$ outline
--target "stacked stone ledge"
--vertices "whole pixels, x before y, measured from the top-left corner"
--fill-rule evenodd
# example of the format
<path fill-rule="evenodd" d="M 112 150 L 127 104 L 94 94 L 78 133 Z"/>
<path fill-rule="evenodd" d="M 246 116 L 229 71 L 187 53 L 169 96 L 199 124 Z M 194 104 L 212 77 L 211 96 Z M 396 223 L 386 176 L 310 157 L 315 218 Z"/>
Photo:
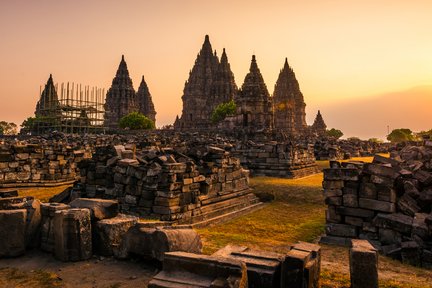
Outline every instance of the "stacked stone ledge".
<path fill-rule="evenodd" d="M 321 242 L 333 244 L 349 245 L 351 238 L 368 239 L 374 247 L 384 254 L 411 264 L 426 267 L 432 267 L 432 217 L 431 212 L 432 196 L 432 142 L 426 141 L 422 147 L 408 146 L 399 151 L 392 153 L 391 159 L 376 155 L 372 163 L 347 162 L 341 163 L 334 161 L 330 161 L 331 168 L 324 170 L 324 179 L 323 184 L 325 201 L 328 206 L 326 213 L 326 236 L 322 237 Z"/>
<path fill-rule="evenodd" d="M 295 178 L 304 177 L 309 175 L 318 173 L 319 171 L 315 161 L 313 145 L 301 144 L 285 143 L 273 141 L 272 142 L 256 143 L 252 141 L 247 142 L 239 145 L 233 152 L 240 159 L 242 166 L 250 170 L 253 176 L 264 176 L 290 178 Z"/>
<path fill-rule="evenodd" d="M 4 186 L 29 184 L 31 185 L 51 183 L 49 184 L 78 180 L 79 172 L 77 165 L 82 159 L 91 157 L 91 151 L 89 148 L 79 149 L 74 148 L 70 145 L 52 142 L 47 143 L 29 144 L 30 143 L 20 144 L 5 143 L 0 145 L 0 185 Z"/>
<path fill-rule="evenodd" d="M 249 172 L 240 166 L 240 161 L 222 149 L 210 146 L 206 147 L 202 155 L 195 159 L 178 152 L 171 148 L 163 148 L 151 146 L 134 153 L 135 145 L 124 146 L 120 145 L 115 147 L 104 147 L 98 148 L 92 160 L 84 161 L 80 164 L 82 182 L 85 184 L 85 192 L 88 197 L 95 197 L 111 199 L 119 199 L 120 211 L 130 214 L 140 216 L 152 216 L 163 221 L 175 221 L 179 223 L 193 223 L 202 221 L 245 208 L 258 203 L 258 199 L 252 192 L 248 184 Z"/>

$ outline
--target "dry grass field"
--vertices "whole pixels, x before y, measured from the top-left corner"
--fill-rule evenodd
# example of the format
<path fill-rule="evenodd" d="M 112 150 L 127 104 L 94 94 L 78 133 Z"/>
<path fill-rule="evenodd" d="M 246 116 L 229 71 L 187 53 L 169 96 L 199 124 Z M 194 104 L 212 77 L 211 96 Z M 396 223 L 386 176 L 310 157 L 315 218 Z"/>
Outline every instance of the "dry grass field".
<path fill-rule="evenodd" d="M 321 191 L 322 173 L 300 179 L 287 179 L 264 177 L 251 178 L 250 184 L 256 191 L 270 193 L 275 196 L 275 200 L 262 208 L 249 214 L 233 219 L 227 222 L 198 230 L 204 242 L 204 253 L 210 254 L 229 243 L 282 253 L 288 251 L 291 243 L 298 241 L 317 242 L 324 229 L 324 213 L 326 209 Z M 119 262 L 116 272 L 109 274 L 115 278 L 115 273 L 119 273 L 120 282 L 104 282 L 100 273 L 94 272 L 94 280 L 88 275 L 88 281 L 81 286 L 75 283 L 71 286 L 63 272 L 58 272 L 50 266 L 42 266 L 29 272 L 16 261 L 8 266 L 0 269 L 0 287 L 128 287 L 132 284 L 136 287 L 145 287 L 146 280 L 142 280 L 139 286 L 123 279 L 123 270 L 132 268 L 122 268 L 125 262 Z M 379 267 L 380 287 L 394 287 L 409 288 L 432 287 L 432 271 L 409 266 L 393 260 L 379 256 Z M 322 287 L 349 287 L 348 249 L 341 247 L 322 245 Z M 34 195 L 46 201 L 52 195 L 61 191 L 66 187 L 57 188 L 25 189 L 20 191 L 20 195 Z M 93 260 L 87 263 L 89 271 L 100 269 L 105 261 L 95 265 Z M 68 268 L 68 275 L 80 274 L 80 269 Z M 323 168 L 328 166 L 328 161 L 318 161 L 318 165 Z M 351 160 L 371 161 L 373 157 L 364 157 Z M 152 273 L 142 271 L 148 275 Z"/>

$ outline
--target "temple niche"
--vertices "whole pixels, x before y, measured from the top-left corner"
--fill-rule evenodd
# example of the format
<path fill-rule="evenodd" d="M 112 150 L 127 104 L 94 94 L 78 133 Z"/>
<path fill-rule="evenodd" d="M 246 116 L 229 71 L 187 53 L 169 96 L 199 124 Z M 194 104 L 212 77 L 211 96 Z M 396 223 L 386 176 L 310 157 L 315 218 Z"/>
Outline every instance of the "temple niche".
<path fill-rule="evenodd" d="M 274 128 L 290 134 L 300 134 L 307 129 L 305 108 L 306 106 L 303 95 L 301 91 L 293 69 L 289 65 L 287 59 L 285 59 L 284 66 L 280 73 L 276 83 L 273 95 L 274 113 Z"/>
<path fill-rule="evenodd" d="M 182 96 L 183 106 L 182 114 L 180 118 L 176 119 L 174 125 L 176 129 L 207 129 L 213 127 L 211 120 L 211 115 L 215 107 L 220 104 L 232 100 L 237 93 L 237 87 L 235 83 L 234 76 L 231 70 L 226 53 L 224 48 L 220 62 L 217 54 L 213 50 L 207 34 L 201 49 L 196 59 L 193 67 L 189 74 L 189 79 L 186 81 Z"/>
<path fill-rule="evenodd" d="M 237 107 L 237 116 L 236 114 L 237 121 L 236 126 L 249 130 L 253 130 L 257 131 L 260 130 L 273 129 L 273 113 L 272 100 L 257 64 L 255 54 L 252 58 L 249 72 L 246 76 L 243 84 L 235 100 Z"/>
<path fill-rule="evenodd" d="M 106 96 L 105 109 L 105 126 L 109 128 L 118 128 L 119 120 L 124 116 L 132 112 L 139 112 L 145 115 L 152 120 L 155 121 L 156 113 L 148 87 L 143 77 L 139 88 L 136 94 L 133 86 L 132 79 L 130 78 L 128 69 L 123 55 L 116 74 L 112 82 L 112 85 L 108 91 Z"/>

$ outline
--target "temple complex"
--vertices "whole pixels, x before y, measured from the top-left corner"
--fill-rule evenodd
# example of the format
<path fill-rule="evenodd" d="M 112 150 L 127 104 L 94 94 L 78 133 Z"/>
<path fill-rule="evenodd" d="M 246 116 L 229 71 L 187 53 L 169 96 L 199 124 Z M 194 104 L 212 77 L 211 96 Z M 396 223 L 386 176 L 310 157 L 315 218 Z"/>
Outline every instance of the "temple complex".
<path fill-rule="evenodd" d="M 306 105 L 304 101 L 304 98 L 293 70 L 289 65 L 287 59 L 285 60 L 284 66 L 280 73 L 276 83 L 273 95 L 274 111 L 274 124 L 276 129 L 281 130 L 289 134 L 298 134 L 304 132 L 307 128 L 305 117 L 306 116 L 305 109 Z"/>

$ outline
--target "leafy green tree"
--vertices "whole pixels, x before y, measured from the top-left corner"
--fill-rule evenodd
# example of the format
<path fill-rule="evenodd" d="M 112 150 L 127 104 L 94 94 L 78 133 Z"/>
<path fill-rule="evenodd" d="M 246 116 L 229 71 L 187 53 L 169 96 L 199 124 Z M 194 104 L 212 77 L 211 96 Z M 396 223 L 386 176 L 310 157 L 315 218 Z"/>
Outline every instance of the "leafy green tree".
<path fill-rule="evenodd" d="M 147 129 L 154 129 L 155 127 L 155 123 L 144 115 L 138 112 L 131 112 L 120 119 L 119 124 L 120 128 L 127 128 L 132 130 Z"/>
<path fill-rule="evenodd" d="M 236 105 L 233 99 L 231 101 L 224 103 L 219 104 L 213 111 L 211 117 L 211 121 L 214 125 L 215 124 L 225 119 L 226 117 L 230 115 L 234 115 L 236 111 Z"/>
<path fill-rule="evenodd" d="M 397 143 L 405 141 L 411 141 L 415 140 L 415 137 L 410 129 L 405 128 L 401 128 L 399 129 L 395 129 L 387 136 L 387 140 L 393 143 Z"/>
<path fill-rule="evenodd" d="M 21 125 L 20 125 L 22 129 L 28 130 L 32 130 L 34 127 L 35 123 L 37 119 L 37 117 L 29 117 L 23 121 Z"/>
<path fill-rule="evenodd" d="M 426 136 L 426 137 L 430 137 L 428 138 L 432 139 L 432 129 L 431 129 L 427 131 L 423 131 L 416 133 L 416 136 L 421 139 Z"/>
<path fill-rule="evenodd" d="M 336 138 L 337 139 L 338 139 L 344 135 L 342 131 L 334 128 L 330 128 L 332 129 L 326 131 L 327 136 Z"/>
<path fill-rule="evenodd" d="M 17 134 L 17 126 L 16 124 L 12 122 L 0 121 L 0 126 L 1 134 L 4 135 L 13 135 Z"/>
<path fill-rule="evenodd" d="M 375 143 L 383 143 L 383 140 L 376 138 L 371 138 L 367 140 L 370 142 Z"/>

